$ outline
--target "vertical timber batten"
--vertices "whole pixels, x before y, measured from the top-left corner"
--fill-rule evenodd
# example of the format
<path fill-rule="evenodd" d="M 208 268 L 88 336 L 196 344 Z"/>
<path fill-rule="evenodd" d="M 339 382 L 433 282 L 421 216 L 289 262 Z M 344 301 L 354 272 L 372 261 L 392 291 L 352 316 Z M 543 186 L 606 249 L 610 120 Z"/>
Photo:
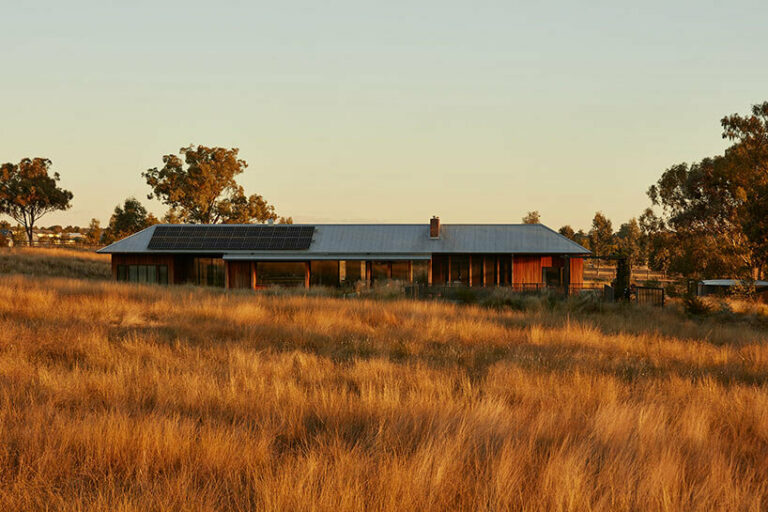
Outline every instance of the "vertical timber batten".
<path fill-rule="evenodd" d="M 469 287 L 473 287 L 473 282 L 472 261 L 472 256 L 470 253 L 469 257 L 468 278 L 468 283 Z"/>

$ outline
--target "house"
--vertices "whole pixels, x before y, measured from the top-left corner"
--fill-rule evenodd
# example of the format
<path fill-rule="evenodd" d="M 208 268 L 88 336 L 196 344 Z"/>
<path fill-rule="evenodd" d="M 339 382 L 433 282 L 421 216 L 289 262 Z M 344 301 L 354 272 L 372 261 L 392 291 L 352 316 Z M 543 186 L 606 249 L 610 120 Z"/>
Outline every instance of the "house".
<path fill-rule="evenodd" d="M 428 224 L 205 225 L 155 225 L 103 248 L 97 252 L 111 254 L 113 278 L 120 281 L 180 284 L 185 283 L 232 288 L 256 288 L 273 285 L 296 286 L 343 286 L 361 282 L 370 285 L 391 279 L 428 285 L 509 286 L 520 289 L 583 284 L 583 257 L 590 254 L 588 250 L 541 224 L 441 224 L 439 218 L 433 217 Z"/>

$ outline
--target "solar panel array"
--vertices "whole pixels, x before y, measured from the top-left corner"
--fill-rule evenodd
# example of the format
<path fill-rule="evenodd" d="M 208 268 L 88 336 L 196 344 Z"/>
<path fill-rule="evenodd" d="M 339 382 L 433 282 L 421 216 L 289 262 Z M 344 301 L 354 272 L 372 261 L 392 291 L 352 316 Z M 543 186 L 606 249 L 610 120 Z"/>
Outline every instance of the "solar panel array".
<path fill-rule="evenodd" d="M 149 250 L 220 250 L 224 251 L 233 250 L 304 250 L 310 247 L 315 226 L 263 225 L 230 226 L 224 225 L 174 225 L 172 226 L 157 226 L 148 245 Z"/>

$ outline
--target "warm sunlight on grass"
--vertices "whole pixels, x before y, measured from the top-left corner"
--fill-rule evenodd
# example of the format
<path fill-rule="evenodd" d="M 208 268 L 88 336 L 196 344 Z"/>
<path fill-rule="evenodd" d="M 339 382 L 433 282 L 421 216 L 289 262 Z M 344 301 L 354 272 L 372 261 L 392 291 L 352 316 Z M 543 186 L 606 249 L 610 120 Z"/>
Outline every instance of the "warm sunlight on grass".
<path fill-rule="evenodd" d="M 613 308 L 601 313 L 569 313 L 566 306 L 517 311 L 406 301 L 374 301 L 226 293 L 185 287 L 169 288 L 50 278 L 3 276 L 0 287 L 0 510 L 510 510 L 760 510 L 768 507 L 768 333 L 759 326 L 688 320 L 673 311 Z"/>
<path fill-rule="evenodd" d="M 107 279 L 111 277 L 110 260 L 109 255 L 99 254 L 92 251 L 63 248 L 36 248 L 0 248 L 0 274 L 12 273 L 45 276 L 70 277 L 96 279 Z"/>

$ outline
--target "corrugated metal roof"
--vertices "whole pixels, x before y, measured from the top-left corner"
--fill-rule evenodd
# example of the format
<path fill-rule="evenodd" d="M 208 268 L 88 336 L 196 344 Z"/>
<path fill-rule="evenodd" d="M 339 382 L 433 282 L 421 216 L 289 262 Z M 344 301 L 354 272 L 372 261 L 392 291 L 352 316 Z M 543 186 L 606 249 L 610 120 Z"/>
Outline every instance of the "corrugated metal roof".
<path fill-rule="evenodd" d="M 591 253 L 585 248 L 541 224 L 445 224 L 441 226 L 440 238 L 434 239 L 429 238 L 429 224 L 316 224 L 314 236 L 309 249 L 274 252 L 258 251 L 225 251 L 229 254 L 245 255 L 252 254 L 276 259 L 281 255 L 295 259 L 316 256 L 384 256 L 390 254 L 474 253 L 555 254 L 584 255 Z M 153 252 L 194 253 L 222 253 L 218 251 L 154 251 L 147 249 L 156 225 L 144 230 L 97 251 L 101 253 L 149 253 Z"/>
<path fill-rule="evenodd" d="M 709 286 L 717 286 L 728 287 L 740 285 L 753 285 L 756 287 L 768 287 L 768 281 L 757 280 L 755 281 L 749 281 L 733 279 L 711 279 L 699 281 L 704 285 Z"/>

